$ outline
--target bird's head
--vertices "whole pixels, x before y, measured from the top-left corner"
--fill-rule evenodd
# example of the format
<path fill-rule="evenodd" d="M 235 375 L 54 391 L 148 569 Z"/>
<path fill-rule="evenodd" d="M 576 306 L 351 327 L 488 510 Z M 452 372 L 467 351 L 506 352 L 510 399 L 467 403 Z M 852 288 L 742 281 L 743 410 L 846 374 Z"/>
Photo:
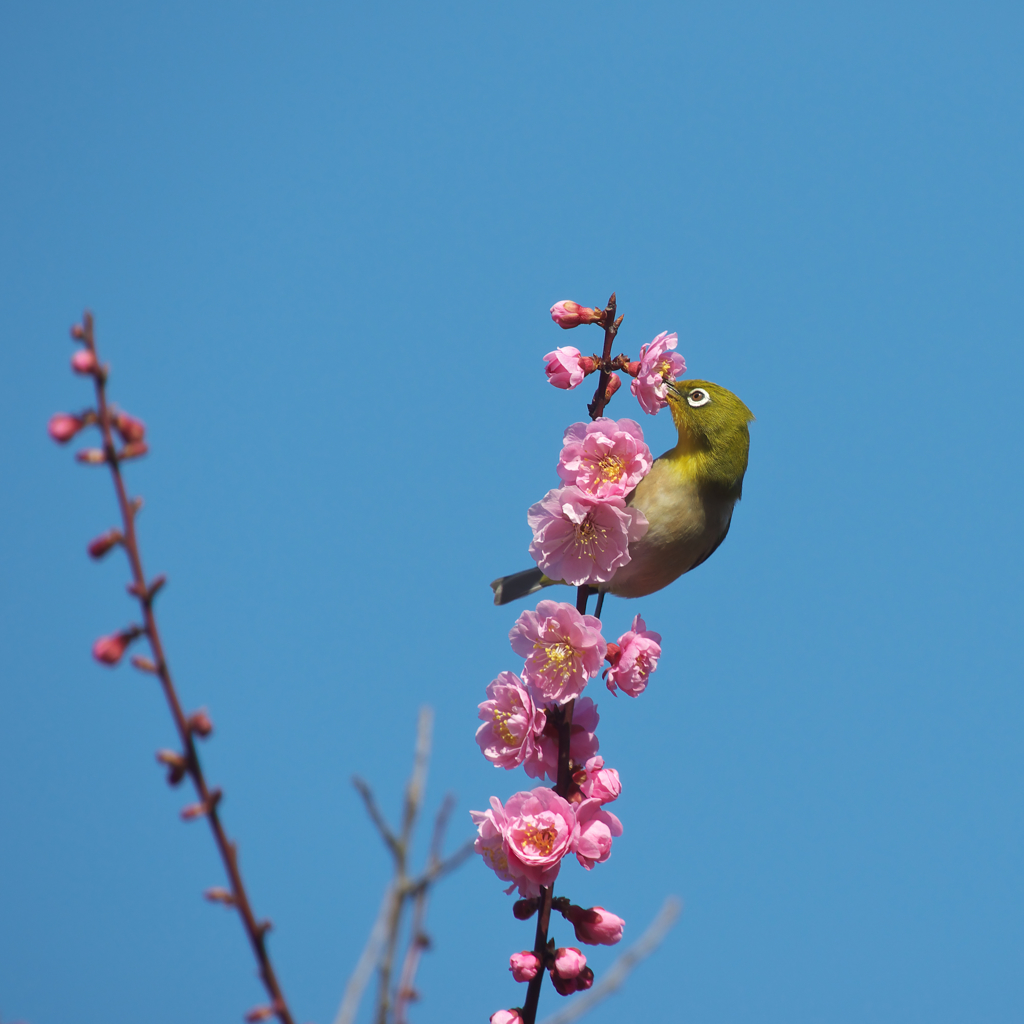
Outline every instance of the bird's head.
<path fill-rule="evenodd" d="M 679 432 L 679 450 L 696 455 L 700 464 L 700 475 L 728 486 L 739 488 L 746 468 L 749 446 L 748 423 L 755 417 L 738 397 L 723 387 L 707 381 L 683 379 L 668 385 L 666 397 L 675 423 Z"/>

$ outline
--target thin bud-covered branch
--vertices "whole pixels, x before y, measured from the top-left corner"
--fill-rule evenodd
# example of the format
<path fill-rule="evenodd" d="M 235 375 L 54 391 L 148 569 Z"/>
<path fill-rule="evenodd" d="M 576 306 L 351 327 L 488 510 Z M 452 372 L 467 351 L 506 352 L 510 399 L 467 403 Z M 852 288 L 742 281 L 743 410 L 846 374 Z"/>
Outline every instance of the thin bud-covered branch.
<path fill-rule="evenodd" d="M 72 337 L 83 345 L 72 358 L 72 369 L 78 374 L 92 376 L 97 407 L 78 416 L 59 414 L 50 420 L 49 433 L 62 444 L 86 426 L 98 425 L 103 447 L 77 453 L 82 463 L 108 466 L 122 520 L 121 525 L 91 542 L 89 552 L 96 559 L 117 545 L 124 548 L 132 578 L 127 590 L 137 600 L 143 623 L 99 639 L 93 647 L 94 658 L 103 663 L 117 665 L 132 642 L 145 635 L 153 658 L 134 656 L 131 663 L 140 670 L 158 677 L 179 737 L 182 752 L 160 751 L 157 759 L 168 768 L 168 780 L 173 786 L 189 776 L 199 799 L 181 812 L 184 820 L 206 817 L 229 880 L 229 889 L 208 889 L 207 898 L 236 909 L 248 937 L 270 1002 L 250 1011 L 245 1019 L 255 1021 L 277 1017 L 282 1024 L 293 1024 L 293 1019 L 274 970 L 265 940 L 271 922 L 256 920 L 240 870 L 237 845 L 228 838 L 220 817 L 221 789 L 208 785 L 197 751 L 196 739 L 208 737 L 213 726 L 204 710 L 188 716 L 183 708 L 173 682 L 154 610 L 154 599 L 166 580 L 161 576 L 147 582 L 137 537 L 136 520 L 142 499 L 129 499 L 121 470 L 121 461 L 145 455 L 148 449 L 144 441 L 144 424 L 109 404 L 107 393 L 109 367 L 99 361 L 95 342 L 93 317 L 86 311 L 82 323 L 72 328 Z M 124 444 L 118 448 L 115 432 Z"/>

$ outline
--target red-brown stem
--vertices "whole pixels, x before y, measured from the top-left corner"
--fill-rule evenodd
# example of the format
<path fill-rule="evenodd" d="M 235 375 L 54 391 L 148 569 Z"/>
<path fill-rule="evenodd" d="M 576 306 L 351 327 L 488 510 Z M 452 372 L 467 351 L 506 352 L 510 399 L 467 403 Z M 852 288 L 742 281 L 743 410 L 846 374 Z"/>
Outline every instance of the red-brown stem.
<path fill-rule="evenodd" d="M 111 473 L 123 523 L 123 546 L 127 555 L 144 621 L 144 631 L 149 641 L 158 676 L 184 751 L 188 771 L 200 801 L 208 810 L 206 816 L 230 882 L 232 895 L 257 961 L 260 975 L 271 1001 L 272 1007 L 281 1024 L 295 1024 L 275 974 L 266 945 L 265 937 L 270 922 L 256 922 L 238 864 L 237 845 L 230 841 L 221 822 L 218 807 L 203 773 L 193 736 L 172 681 L 153 609 L 153 597 L 147 586 L 135 530 L 135 508 L 126 493 L 115 446 L 105 390 L 107 371 L 101 365 L 94 376 L 99 427 L 102 433 L 104 450 Z M 91 313 L 83 317 L 84 343 L 96 355 Z"/>
<path fill-rule="evenodd" d="M 610 364 L 613 343 L 618 330 L 622 322 L 621 316 L 616 319 L 616 296 L 613 292 L 604 311 L 602 320 L 605 330 L 605 337 L 602 358 L 602 368 L 599 375 L 598 385 L 593 400 L 588 407 L 591 419 L 595 420 L 602 415 L 608 400 L 606 391 L 610 378 L 610 372 L 606 367 Z"/>

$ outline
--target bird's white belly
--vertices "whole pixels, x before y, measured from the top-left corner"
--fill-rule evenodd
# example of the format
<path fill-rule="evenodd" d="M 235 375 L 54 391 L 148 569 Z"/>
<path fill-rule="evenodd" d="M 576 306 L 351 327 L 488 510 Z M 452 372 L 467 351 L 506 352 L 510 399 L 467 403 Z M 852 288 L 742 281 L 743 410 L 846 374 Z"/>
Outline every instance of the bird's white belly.
<path fill-rule="evenodd" d="M 710 553 L 728 530 L 734 502 L 720 497 L 701 496 L 694 481 L 679 482 L 665 478 L 671 470 L 659 465 L 660 459 L 632 496 L 631 504 L 645 514 L 650 526 L 644 537 L 630 545 L 630 562 L 618 569 L 606 588 L 613 594 L 623 597 L 640 597 L 661 589 L 692 568 Z"/>

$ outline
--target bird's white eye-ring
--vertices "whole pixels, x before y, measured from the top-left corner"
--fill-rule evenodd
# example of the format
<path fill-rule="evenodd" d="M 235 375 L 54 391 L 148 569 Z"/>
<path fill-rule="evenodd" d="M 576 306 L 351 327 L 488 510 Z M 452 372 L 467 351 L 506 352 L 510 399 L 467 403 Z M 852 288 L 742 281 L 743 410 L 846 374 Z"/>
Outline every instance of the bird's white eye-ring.
<path fill-rule="evenodd" d="M 711 399 L 709 394 L 703 389 L 697 388 L 687 394 L 687 402 L 692 407 L 700 407 L 709 403 Z"/>

